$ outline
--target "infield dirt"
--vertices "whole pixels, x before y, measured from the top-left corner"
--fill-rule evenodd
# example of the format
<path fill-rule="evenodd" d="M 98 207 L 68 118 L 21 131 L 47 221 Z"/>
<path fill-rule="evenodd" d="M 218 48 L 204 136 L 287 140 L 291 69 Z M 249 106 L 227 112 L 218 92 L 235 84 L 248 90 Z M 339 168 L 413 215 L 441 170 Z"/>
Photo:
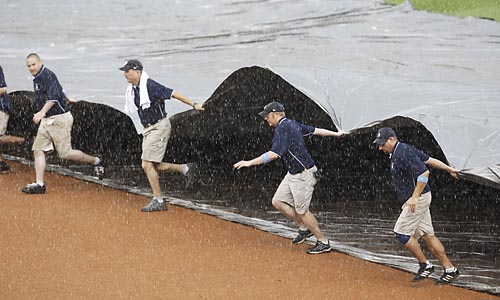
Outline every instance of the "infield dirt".
<path fill-rule="evenodd" d="M 34 171 L 32 167 L 9 161 L 11 173 L 0 176 L 0 299 L 216 299 L 401 299 L 500 299 L 500 297 L 451 286 L 437 286 L 429 279 L 414 285 L 411 281 L 413 274 L 358 259 L 336 252 L 319 255 L 306 255 L 308 245 L 292 246 L 290 240 L 262 231 L 176 206 L 170 206 L 168 212 L 142 213 L 139 209 L 150 201 L 145 197 L 52 173 L 46 172 L 47 193 L 43 195 L 26 195 L 19 190 L 34 179 Z"/>

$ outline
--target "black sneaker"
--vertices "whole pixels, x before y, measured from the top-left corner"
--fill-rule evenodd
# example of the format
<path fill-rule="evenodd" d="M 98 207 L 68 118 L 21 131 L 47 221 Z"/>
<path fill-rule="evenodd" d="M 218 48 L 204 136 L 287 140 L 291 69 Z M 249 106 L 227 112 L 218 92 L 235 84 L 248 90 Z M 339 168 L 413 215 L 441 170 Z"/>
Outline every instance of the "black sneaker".
<path fill-rule="evenodd" d="M 95 177 L 99 179 L 100 180 L 102 180 L 104 176 L 105 170 L 104 164 L 102 159 L 100 157 L 100 162 L 94 166 Z"/>
<path fill-rule="evenodd" d="M 157 200 L 153 198 L 149 204 L 141 209 L 142 212 L 148 212 L 163 211 L 167 210 L 167 203 L 165 200 L 161 203 Z"/>
<path fill-rule="evenodd" d="M 313 235 L 309 229 L 303 230 L 299 229 L 298 231 L 298 235 L 292 240 L 292 244 L 296 245 L 299 244 L 303 243 L 305 240 Z"/>
<path fill-rule="evenodd" d="M 10 169 L 8 165 L 5 161 L 1 161 L 3 162 L 0 162 L 0 174 L 6 174 L 10 172 Z"/>
<path fill-rule="evenodd" d="M 186 179 L 186 184 L 185 188 L 188 190 L 193 189 L 194 187 L 196 172 L 198 167 L 196 163 L 187 163 L 188 171 L 185 175 Z"/>
<path fill-rule="evenodd" d="M 35 183 L 28 184 L 28 185 L 23 188 L 22 187 L 22 192 L 29 194 L 45 194 L 46 190 L 46 186 L 44 185 L 42 186 L 35 182 Z"/>
<path fill-rule="evenodd" d="M 317 254 L 326 253 L 331 251 L 331 247 L 328 241 L 326 244 L 319 241 L 318 240 L 314 247 L 310 248 L 307 252 L 309 254 Z"/>
<path fill-rule="evenodd" d="M 427 267 L 427 265 L 424 261 L 424 263 L 419 263 L 420 267 L 416 275 L 413 279 L 412 281 L 414 282 L 418 282 L 424 279 L 429 277 L 434 271 L 434 266 Z"/>
<path fill-rule="evenodd" d="M 459 277 L 460 274 L 457 268 L 456 270 L 456 267 L 454 272 L 447 272 L 445 271 L 441 277 L 436 281 L 436 284 L 448 284 L 455 280 L 455 279 Z"/>

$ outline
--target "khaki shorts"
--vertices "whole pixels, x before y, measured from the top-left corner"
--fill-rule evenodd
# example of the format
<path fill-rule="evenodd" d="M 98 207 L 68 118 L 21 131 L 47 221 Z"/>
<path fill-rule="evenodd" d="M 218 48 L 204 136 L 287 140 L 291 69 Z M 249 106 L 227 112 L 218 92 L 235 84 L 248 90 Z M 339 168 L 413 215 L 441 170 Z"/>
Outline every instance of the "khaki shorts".
<path fill-rule="evenodd" d="M 417 240 L 425 234 L 434 235 L 434 230 L 433 226 L 429 207 L 432 199 L 431 192 L 426 193 L 421 195 L 418 199 L 418 203 L 415 212 L 411 213 L 408 206 L 405 203 L 402 208 L 402 211 L 396 223 L 394 228 L 394 232 L 404 235 L 408 235 L 412 236 Z"/>
<path fill-rule="evenodd" d="M 71 112 L 68 112 L 44 118 L 41 121 L 32 148 L 33 151 L 42 151 L 46 152 L 56 150 L 59 156 L 60 157 L 64 157 L 66 153 L 72 150 L 71 141 L 71 131 L 73 122 L 73 118 Z"/>
<path fill-rule="evenodd" d="M 143 133 L 142 154 L 141 159 L 147 161 L 161 163 L 165 154 L 168 141 L 170 137 L 171 131 L 171 124 L 169 118 L 165 118 L 145 129 Z"/>
<path fill-rule="evenodd" d="M 3 111 L 0 111 L 0 136 L 2 136 L 6 134 L 9 117 L 9 115 Z"/>
<path fill-rule="evenodd" d="M 295 208 L 295 209 L 298 214 L 304 214 L 309 211 L 309 209 L 314 190 L 314 187 L 317 182 L 313 174 L 317 169 L 315 166 L 298 174 L 293 174 L 287 173 L 286 175 L 280 184 L 273 198 L 273 201 L 281 201 L 286 203 Z"/>

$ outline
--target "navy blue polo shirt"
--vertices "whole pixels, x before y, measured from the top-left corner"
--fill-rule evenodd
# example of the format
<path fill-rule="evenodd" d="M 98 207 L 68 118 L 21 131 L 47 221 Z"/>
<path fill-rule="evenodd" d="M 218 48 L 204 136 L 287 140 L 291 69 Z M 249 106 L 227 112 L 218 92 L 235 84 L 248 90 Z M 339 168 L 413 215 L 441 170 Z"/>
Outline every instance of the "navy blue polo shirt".
<path fill-rule="evenodd" d="M 5 95 L 0 96 L 0 111 L 6 112 L 7 113 L 11 111 L 12 109 L 12 104 L 7 93 L 3 94 Z M 4 88 L 7 87 L 2 67 L 0 65 L 0 88 Z"/>
<path fill-rule="evenodd" d="M 134 87 L 134 103 L 138 109 L 138 113 L 141 120 L 141 123 L 145 126 L 151 125 L 166 117 L 167 115 L 165 108 L 165 99 L 171 99 L 173 89 L 168 88 L 151 79 L 148 79 L 146 84 L 149 98 L 151 103 L 149 108 L 142 109 L 140 105 L 140 97 L 139 86 Z"/>
<path fill-rule="evenodd" d="M 398 142 L 390 156 L 391 162 L 391 171 L 393 186 L 398 198 L 404 202 L 408 200 L 412 195 L 415 189 L 417 177 L 428 170 L 426 163 L 429 160 L 430 156 L 408 144 Z M 430 186 L 427 184 L 421 194 L 431 191 Z"/>
<path fill-rule="evenodd" d="M 37 110 L 41 110 L 47 101 L 54 101 L 56 102 L 46 114 L 46 118 L 47 117 L 64 113 L 70 111 L 66 96 L 61 85 L 58 80 L 55 74 L 50 70 L 43 65 L 38 74 L 33 78 L 33 82 L 35 94 L 35 102 Z"/>
<path fill-rule="evenodd" d="M 305 145 L 304 136 L 312 135 L 316 128 L 305 125 L 293 120 L 285 118 L 282 118 L 276 127 L 273 139 L 271 151 L 277 154 L 282 158 L 283 158 L 290 174 L 296 174 L 301 172 L 306 168 L 314 167 L 315 163 Z"/>

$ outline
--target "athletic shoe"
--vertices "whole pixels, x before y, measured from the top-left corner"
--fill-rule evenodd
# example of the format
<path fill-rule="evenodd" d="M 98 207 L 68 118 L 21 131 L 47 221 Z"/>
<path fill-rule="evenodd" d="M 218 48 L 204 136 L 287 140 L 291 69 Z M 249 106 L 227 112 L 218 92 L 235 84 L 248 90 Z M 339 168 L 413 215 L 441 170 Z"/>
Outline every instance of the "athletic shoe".
<path fill-rule="evenodd" d="M 149 204 L 141 209 L 142 212 L 148 212 L 163 211 L 167 210 L 167 204 L 165 200 L 161 203 L 157 200 L 153 198 Z"/>
<path fill-rule="evenodd" d="M 309 254 L 317 254 L 326 253 L 331 251 L 331 247 L 328 241 L 326 244 L 319 241 L 318 240 L 314 247 L 310 248 L 307 252 Z"/>
<path fill-rule="evenodd" d="M 416 275 L 413 279 L 413 282 L 418 282 L 424 279 L 429 277 L 434 271 L 434 266 L 427 267 L 427 265 L 424 261 L 424 263 L 419 263 L 420 267 Z"/>
<path fill-rule="evenodd" d="M 42 186 L 35 182 L 36 183 L 33 183 L 29 184 L 22 189 L 22 192 L 29 194 L 45 194 L 46 190 L 46 186 L 44 185 Z"/>
<path fill-rule="evenodd" d="M 100 180 L 102 180 L 104 176 L 105 170 L 104 164 L 102 159 L 100 158 L 100 163 L 94 166 L 95 177 L 96 177 Z"/>
<path fill-rule="evenodd" d="M 454 269 L 456 270 L 452 272 L 447 272 L 445 271 L 441 277 L 436 281 L 436 284 L 448 284 L 455 280 L 455 279 L 459 277 L 460 273 L 459 273 L 458 269 Z"/>
<path fill-rule="evenodd" d="M 0 162 L 0 174 L 6 174 L 10 172 L 10 169 L 8 165 L 5 161 L 1 161 L 3 162 Z"/>
<path fill-rule="evenodd" d="M 186 184 L 185 188 L 189 190 L 194 188 L 195 178 L 196 172 L 198 167 L 196 163 L 187 163 L 188 171 L 185 175 L 186 179 Z"/>
<path fill-rule="evenodd" d="M 292 244 L 296 245 L 299 244 L 303 243 L 305 240 L 313 235 L 309 229 L 303 230 L 299 229 L 298 231 L 298 235 L 292 240 Z"/>

